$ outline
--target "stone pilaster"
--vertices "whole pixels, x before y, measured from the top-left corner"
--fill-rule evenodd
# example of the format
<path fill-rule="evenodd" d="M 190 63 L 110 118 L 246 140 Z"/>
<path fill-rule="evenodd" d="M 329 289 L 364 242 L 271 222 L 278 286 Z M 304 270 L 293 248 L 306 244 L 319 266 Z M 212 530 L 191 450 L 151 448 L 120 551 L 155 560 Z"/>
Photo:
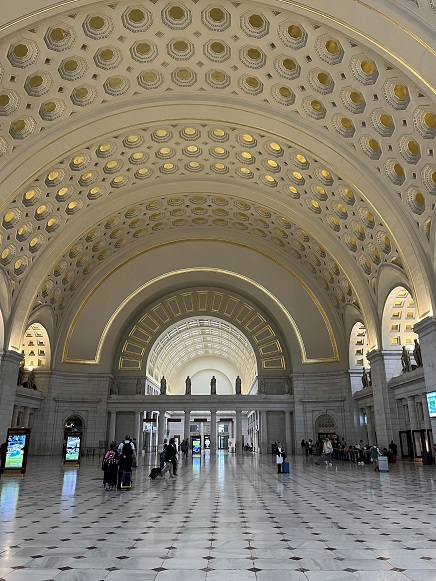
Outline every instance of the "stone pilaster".
<path fill-rule="evenodd" d="M 4 442 L 6 438 L 8 428 L 11 427 L 12 417 L 14 408 L 15 396 L 19 366 L 22 359 L 21 354 L 14 351 L 8 351 L 0 354 L 0 442 Z"/>
<path fill-rule="evenodd" d="M 396 423 L 396 405 L 394 395 L 387 385 L 388 379 L 399 373 L 397 367 L 398 354 L 390 351 L 373 350 L 366 355 L 371 364 L 371 371 L 374 411 L 374 427 L 379 448 L 388 448 L 388 444 L 394 438 L 394 424 Z"/>
<path fill-rule="evenodd" d="M 436 391 L 436 362 L 434 356 L 436 348 L 436 317 L 427 317 L 414 325 L 414 331 L 418 333 L 423 363 L 424 378 L 427 393 L 434 391 Z M 431 418 L 432 432 L 436 434 L 436 418 Z"/>

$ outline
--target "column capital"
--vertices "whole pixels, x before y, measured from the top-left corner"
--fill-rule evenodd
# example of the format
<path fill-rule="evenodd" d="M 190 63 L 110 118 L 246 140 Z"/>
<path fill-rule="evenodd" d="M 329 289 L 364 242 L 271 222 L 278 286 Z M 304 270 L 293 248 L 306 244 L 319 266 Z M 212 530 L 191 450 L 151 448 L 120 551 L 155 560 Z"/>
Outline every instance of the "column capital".
<path fill-rule="evenodd" d="M 422 319 L 414 325 L 413 330 L 421 337 L 427 335 L 431 333 L 436 333 L 436 317 L 433 316 L 429 316 Z"/>
<path fill-rule="evenodd" d="M 370 361 L 370 365 L 378 361 L 383 361 L 389 359 L 398 359 L 401 355 L 401 349 L 390 350 L 382 349 L 374 349 L 366 354 L 366 358 Z"/>

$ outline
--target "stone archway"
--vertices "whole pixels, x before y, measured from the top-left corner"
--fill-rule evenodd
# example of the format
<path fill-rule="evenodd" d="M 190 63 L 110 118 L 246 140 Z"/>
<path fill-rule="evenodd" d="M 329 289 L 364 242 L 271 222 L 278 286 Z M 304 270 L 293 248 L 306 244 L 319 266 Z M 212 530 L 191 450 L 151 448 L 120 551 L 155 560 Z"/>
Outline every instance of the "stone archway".
<path fill-rule="evenodd" d="M 170 326 L 189 317 L 211 317 L 229 322 L 243 334 L 251 344 L 256 356 L 258 372 L 266 374 L 285 373 L 290 366 L 285 342 L 280 331 L 275 322 L 252 301 L 233 292 L 212 288 L 186 289 L 166 296 L 150 306 L 132 321 L 123 337 L 118 358 L 118 372 L 143 371 L 150 352 L 157 338 Z"/>

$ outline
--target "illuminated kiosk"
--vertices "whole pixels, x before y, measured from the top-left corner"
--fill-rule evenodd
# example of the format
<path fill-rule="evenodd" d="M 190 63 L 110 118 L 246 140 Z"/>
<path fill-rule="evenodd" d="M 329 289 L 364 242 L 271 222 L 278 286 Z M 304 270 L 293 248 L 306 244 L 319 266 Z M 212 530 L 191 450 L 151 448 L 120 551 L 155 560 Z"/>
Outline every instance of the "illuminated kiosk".
<path fill-rule="evenodd" d="M 26 471 L 27 459 L 29 447 L 30 432 L 30 428 L 9 428 L 7 434 L 7 443 L 5 463 L 4 468 L 2 465 L 2 474 L 11 476 L 18 475 L 24 475 Z"/>
<path fill-rule="evenodd" d="M 79 466 L 80 462 L 80 454 L 81 442 L 82 434 L 74 431 L 65 431 L 64 456 L 64 466 Z"/>
<path fill-rule="evenodd" d="M 192 455 L 195 456 L 200 456 L 201 454 L 201 438 L 199 437 L 193 437 L 192 440 Z"/>

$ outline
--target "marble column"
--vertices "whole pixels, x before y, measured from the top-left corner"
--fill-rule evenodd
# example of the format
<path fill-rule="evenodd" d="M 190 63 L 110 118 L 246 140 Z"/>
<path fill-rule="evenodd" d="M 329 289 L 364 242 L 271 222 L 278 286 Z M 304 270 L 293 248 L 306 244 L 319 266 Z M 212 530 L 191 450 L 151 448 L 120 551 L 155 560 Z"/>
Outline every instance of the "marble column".
<path fill-rule="evenodd" d="M 268 441 L 267 418 L 267 413 L 264 409 L 260 413 L 260 454 L 268 454 Z"/>
<path fill-rule="evenodd" d="M 409 414 L 410 430 L 418 430 L 419 428 L 419 424 L 417 415 L 415 398 L 414 396 L 410 396 L 408 397 L 407 398 L 407 403 Z"/>
<path fill-rule="evenodd" d="M 136 439 L 138 443 L 139 431 L 139 423 L 140 425 L 139 418 L 139 413 L 136 411 L 134 411 L 134 420 L 133 433 L 132 438 L 136 438 Z"/>
<path fill-rule="evenodd" d="M 376 443 L 376 440 L 374 430 L 372 414 L 372 408 L 368 406 L 365 409 L 366 418 L 367 422 L 367 435 L 368 445 L 372 445 Z"/>
<path fill-rule="evenodd" d="M 201 449 L 203 453 L 204 450 L 204 424 L 205 423 L 201 422 L 199 424 L 199 433 L 201 445 Z"/>
<path fill-rule="evenodd" d="M 284 412 L 285 435 L 285 450 L 288 454 L 292 453 L 293 447 L 292 437 L 291 418 L 291 412 L 286 410 Z"/>
<path fill-rule="evenodd" d="M 416 431 L 420 430 L 420 427 L 418 419 L 416 405 L 416 401 L 414 396 L 408 396 L 407 399 L 407 405 L 409 414 L 410 428 L 411 432 L 412 440 L 414 444 L 414 454 L 417 456 L 421 456 L 421 440 L 420 433 Z M 412 432 L 415 431 L 415 433 Z"/>
<path fill-rule="evenodd" d="M 27 407 L 24 407 L 23 420 L 22 424 L 23 423 L 22 427 L 27 428 L 29 427 L 29 420 L 31 408 Z"/>
<path fill-rule="evenodd" d="M 183 438 L 188 440 L 188 446 L 190 446 L 190 410 L 185 410 L 184 414 L 184 434 Z"/>
<path fill-rule="evenodd" d="M 426 430 L 431 430 L 431 420 L 429 414 L 426 393 L 425 393 L 421 395 L 423 412 L 424 421 L 424 425 Z"/>
<path fill-rule="evenodd" d="M 144 412 L 142 411 L 140 412 L 139 413 L 139 421 L 137 441 L 138 445 L 138 457 L 139 459 L 142 455 L 144 445 L 143 440 L 143 431 L 144 421 L 143 423 Z"/>
<path fill-rule="evenodd" d="M 236 419 L 235 426 L 236 430 L 235 439 L 235 452 L 238 453 L 242 453 L 242 413 L 240 410 L 236 410 Z"/>
<path fill-rule="evenodd" d="M 211 422 L 210 427 L 210 446 L 211 454 L 214 453 L 215 455 L 217 448 L 217 432 L 216 411 L 212 409 L 210 413 L 211 417 L 210 422 Z"/>
<path fill-rule="evenodd" d="M 115 439 L 116 435 L 116 418 L 117 412 L 113 409 L 110 413 L 109 427 L 108 440 L 108 444 L 112 443 Z"/>
<path fill-rule="evenodd" d="M 159 411 L 158 422 L 158 446 L 162 444 L 164 439 L 165 437 L 166 439 L 165 426 L 165 412 L 163 411 Z"/>
<path fill-rule="evenodd" d="M 14 406 L 11 423 L 11 426 L 9 427 L 14 427 L 14 429 L 17 425 L 17 421 L 18 419 L 19 408 L 18 406 Z"/>

